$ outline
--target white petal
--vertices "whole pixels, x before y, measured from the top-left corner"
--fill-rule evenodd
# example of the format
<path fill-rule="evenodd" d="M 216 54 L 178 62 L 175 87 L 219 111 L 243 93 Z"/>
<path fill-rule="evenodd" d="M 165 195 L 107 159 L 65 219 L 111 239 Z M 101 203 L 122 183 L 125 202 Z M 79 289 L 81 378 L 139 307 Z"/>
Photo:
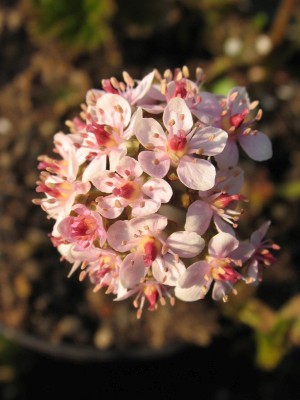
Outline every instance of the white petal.
<path fill-rule="evenodd" d="M 133 242 L 133 235 L 130 226 L 129 221 L 118 220 L 107 229 L 107 240 L 110 246 L 116 251 L 125 252 L 130 250 L 134 247 Z"/>
<path fill-rule="evenodd" d="M 176 123 L 173 126 L 174 133 L 176 134 L 178 130 L 184 130 L 185 132 L 189 132 L 193 125 L 193 120 L 191 112 L 183 99 L 178 97 L 175 97 L 170 100 L 167 105 L 163 114 L 163 120 L 164 124 L 167 129 L 169 128 L 169 121 L 172 120 Z"/>
<path fill-rule="evenodd" d="M 166 154 L 158 152 L 148 151 L 143 151 L 138 155 L 138 160 L 144 171 L 151 176 L 158 178 L 162 178 L 168 173 L 170 166 L 170 159 Z"/>
<path fill-rule="evenodd" d="M 219 168 L 222 169 L 227 169 L 227 168 L 236 166 L 238 162 L 239 158 L 239 153 L 238 148 L 235 141 L 230 139 L 228 139 L 225 147 L 223 151 L 219 154 L 215 156 L 215 161 L 216 159 Z"/>
<path fill-rule="evenodd" d="M 231 282 L 225 281 L 216 281 L 213 288 L 212 295 L 213 300 L 219 301 L 226 297 L 231 291 L 233 288 L 233 286 Z"/>
<path fill-rule="evenodd" d="M 139 233 L 139 236 L 144 235 L 154 234 L 161 231 L 166 227 L 168 222 L 167 218 L 161 215 L 157 214 L 152 214 L 147 216 L 141 217 L 137 217 L 130 220 L 129 223 L 130 228 L 132 231 L 132 235 Z"/>
<path fill-rule="evenodd" d="M 91 179 L 92 182 L 95 187 L 102 192 L 107 193 L 111 193 L 116 186 L 120 179 L 118 179 L 112 171 L 101 171 Z"/>
<path fill-rule="evenodd" d="M 145 96 L 150 89 L 152 84 L 155 72 L 156 71 L 153 71 L 148 74 L 140 81 L 139 81 L 137 86 L 132 90 L 131 100 L 131 104 L 134 105 L 135 104 Z"/>
<path fill-rule="evenodd" d="M 129 104 L 126 99 L 125 99 L 119 95 L 110 93 L 106 93 L 98 99 L 96 105 L 95 110 L 103 109 L 104 113 L 97 111 L 97 124 L 106 124 L 115 127 L 120 125 L 127 126 L 130 120 L 131 114 L 131 108 Z M 123 111 L 122 114 L 114 108 L 119 105 Z M 123 120 L 121 121 L 121 115 Z"/>
<path fill-rule="evenodd" d="M 230 195 L 239 193 L 241 190 L 242 186 L 244 182 L 244 171 L 239 167 L 237 166 L 232 168 L 224 170 L 221 170 L 217 172 L 216 181 L 215 191 L 220 192 L 224 191 L 228 194 Z"/>
<path fill-rule="evenodd" d="M 98 197 L 97 211 L 103 216 L 109 219 L 113 219 L 116 218 L 121 215 L 122 211 L 123 211 L 124 207 L 117 207 L 116 204 L 116 200 L 117 200 L 116 196 L 112 195 L 107 195 L 109 196 L 102 197 Z"/>
<path fill-rule="evenodd" d="M 185 230 L 190 231 L 196 232 L 201 235 L 205 233 L 209 226 L 213 212 L 213 211 L 209 203 L 205 202 L 206 201 L 197 200 L 190 205 L 187 211 L 185 227 Z"/>
<path fill-rule="evenodd" d="M 210 268 L 209 264 L 203 261 L 199 261 L 191 265 L 185 272 L 179 280 L 179 285 L 175 289 L 175 296 L 184 301 L 195 301 L 204 298 L 212 282 L 212 278 L 210 276 Z"/>
<path fill-rule="evenodd" d="M 133 217 L 137 217 L 148 216 L 149 215 L 157 212 L 161 204 L 160 202 L 153 199 L 142 199 L 140 200 L 135 202 L 131 205 L 132 207 L 132 215 Z"/>
<path fill-rule="evenodd" d="M 163 203 L 168 203 L 172 196 L 173 192 L 171 187 L 164 179 L 156 178 L 151 178 L 142 186 L 142 190 L 144 194 L 151 198 L 159 201 Z"/>
<path fill-rule="evenodd" d="M 260 245 L 268 230 L 270 226 L 271 222 L 272 221 L 266 221 L 265 223 L 260 226 L 260 228 L 253 232 L 251 236 L 251 243 L 256 247 L 260 246 Z"/>
<path fill-rule="evenodd" d="M 177 173 L 179 178 L 181 182 L 189 188 L 197 190 L 207 190 L 213 187 L 215 183 L 215 178 L 216 172 L 215 168 L 209 161 L 185 156 L 180 161 L 177 169 Z"/>
<path fill-rule="evenodd" d="M 119 272 L 121 284 L 126 288 L 132 288 L 140 283 L 141 280 L 145 275 L 146 270 L 142 253 L 131 253 L 127 255 L 122 264 Z"/>
<path fill-rule="evenodd" d="M 139 164 L 135 159 L 131 157 L 125 156 L 119 162 L 117 167 L 116 168 L 116 172 L 118 172 L 123 178 L 128 179 L 129 176 L 136 178 L 140 176 L 143 172 L 142 168 Z"/>
<path fill-rule="evenodd" d="M 152 145 L 155 147 L 160 147 L 164 148 L 167 144 L 167 138 L 161 125 L 155 119 L 151 118 L 140 118 L 135 125 L 134 129 L 134 133 L 141 144 L 145 147 L 148 145 Z"/>
<path fill-rule="evenodd" d="M 159 258 L 153 262 L 152 267 L 152 272 L 154 277 L 157 281 L 170 286 L 176 286 L 180 277 L 186 271 L 186 267 L 180 259 L 177 263 L 174 256 L 170 254 L 166 254 L 163 258 Z"/>
<path fill-rule="evenodd" d="M 178 231 L 171 234 L 168 238 L 166 242 L 167 246 L 176 254 L 180 257 L 186 258 L 190 258 L 194 257 L 200 253 L 203 249 L 205 245 L 205 242 L 203 238 L 195 232 L 182 231 Z"/>
<path fill-rule="evenodd" d="M 224 232 L 229 234 L 233 236 L 235 236 L 235 232 L 232 226 L 223 219 L 217 214 L 215 214 L 214 217 L 214 223 L 216 227 L 218 232 Z"/>
<path fill-rule="evenodd" d="M 189 142 L 189 153 L 195 153 L 199 149 L 203 149 L 203 154 L 209 156 L 214 156 L 222 152 L 225 147 L 227 141 L 228 135 L 224 130 L 217 128 L 207 127 L 203 129 L 196 130 L 193 136 Z"/>
<path fill-rule="evenodd" d="M 94 158 L 88 165 L 85 169 L 82 176 L 82 182 L 86 182 L 91 180 L 98 175 L 100 171 L 104 171 L 106 168 L 106 155 L 102 155 Z"/>
<path fill-rule="evenodd" d="M 239 142 L 244 151 L 246 152 L 249 157 L 256 161 L 263 161 L 272 158 L 272 145 L 270 140 L 265 134 L 261 132 L 257 132 L 256 134 L 252 135 L 251 134 L 247 135 L 239 135 Z"/>
<path fill-rule="evenodd" d="M 230 253 L 238 247 L 239 243 L 239 242 L 236 238 L 231 235 L 227 233 L 226 233 L 221 232 L 214 236 L 213 236 L 208 245 L 209 256 L 210 255 L 214 257 L 221 258 L 227 257 Z"/>

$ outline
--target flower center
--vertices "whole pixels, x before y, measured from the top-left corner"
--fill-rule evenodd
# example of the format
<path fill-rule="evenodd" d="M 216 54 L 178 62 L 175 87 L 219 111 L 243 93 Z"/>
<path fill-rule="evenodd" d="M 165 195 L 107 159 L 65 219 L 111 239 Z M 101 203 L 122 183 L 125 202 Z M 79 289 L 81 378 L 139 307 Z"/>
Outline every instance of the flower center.
<path fill-rule="evenodd" d="M 140 187 L 134 182 L 127 182 L 122 186 L 118 188 L 114 188 L 112 193 L 116 196 L 118 196 L 123 198 L 127 200 L 131 200 L 131 201 L 135 200 L 140 197 Z"/>
<path fill-rule="evenodd" d="M 184 131 L 178 131 L 178 134 L 174 134 L 172 138 L 169 140 L 168 145 L 168 152 L 171 159 L 175 164 L 181 158 L 187 153 L 188 148 L 186 136 Z"/>
<path fill-rule="evenodd" d="M 77 240 L 81 240 L 88 236 L 89 237 L 93 235 L 97 229 L 97 225 L 93 217 L 89 216 L 80 216 L 73 218 L 73 219 L 71 223 L 72 232 L 72 236 L 76 238 Z"/>
<path fill-rule="evenodd" d="M 143 237 L 140 243 L 140 247 L 144 255 L 144 261 L 146 265 L 146 266 L 150 266 L 157 256 L 161 251 L 162 246 L 160 242 L 155 238 L 151 236 L 146 236 L 144 237 Z"/>
<path fill-rule="evenodd" d="M 94 121 L 92 121 L 92 123 L 87 126 L 87 131 L 94 134 L 98 145 L 100 146 L 98 147 L 104 147 L 106 148 L 115 147 L 117 144 L 112 135 L 111 128 L 107 125 L 99 124 Z"/>

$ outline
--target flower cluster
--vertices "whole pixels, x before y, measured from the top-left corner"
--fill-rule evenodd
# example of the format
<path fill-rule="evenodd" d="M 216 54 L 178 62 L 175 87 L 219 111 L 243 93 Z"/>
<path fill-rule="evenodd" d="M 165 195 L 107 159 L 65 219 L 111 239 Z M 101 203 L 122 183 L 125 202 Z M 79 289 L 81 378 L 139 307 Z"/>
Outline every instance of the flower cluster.
<path fill-rule="evenodd" d="M 251 103 L 244 87 L 235 87 L 225 96 L 218 96 L 202 90 L 203 76 L 201 69 L 196 69 L 196 80 L 190 80 L 187 66 L 172 72 L 168 70 L 161 76 L 158 71 L 152 71 L 141 80 L 135 80 L 125 71 L 122 82 L 113 77 L 102 81 L 102 90 L 91 89 L 87 94 L 80 116 L 65 123 L 71 131 L 66 134 L 59 132 L 54 137 L 54 151 L 60 158 L 51 158 L 45 155 L 39 157 L 40 180 L 36 190 L 44 194 L 44 198 L 34 200 L 55 222 L 51 236 L 52 241 L 64 259 L 73 264 L 69 275 L 80 269 L 79 280 L 89 278 L 97 291 L 103 288 L 105 292 L 115 295 L 115 300 L 122 300 L 132 296 L 140 318 L 145 302 L 150 310 L 155 310 L 160 302 L 163 306 L 168 298 L 172 305 L 176 298 L 187 302 L 203 299 L 210 290 L 213 299 L 226 301 L 230 292 L 236 293 L 235 284 L 242 280 L 247 284 L 256 284 L 261 280 L 263 268 L 274 263 L 275 258 L 270 250 L 279 248 L 272 241 L 264 239 L 269 225 L 269 221 L 252 234 L 250 240 L 238 241 L 235 232 L 241 212 L 240 203 L 246 200 L 240 193 L 244 178 L 244 172 L 238 165 L 240 147 L 251 158 L 257 161 L 267 160 L 273 155 L 269 137 L 253 128 L 262 115 L 257 101 Z"/>

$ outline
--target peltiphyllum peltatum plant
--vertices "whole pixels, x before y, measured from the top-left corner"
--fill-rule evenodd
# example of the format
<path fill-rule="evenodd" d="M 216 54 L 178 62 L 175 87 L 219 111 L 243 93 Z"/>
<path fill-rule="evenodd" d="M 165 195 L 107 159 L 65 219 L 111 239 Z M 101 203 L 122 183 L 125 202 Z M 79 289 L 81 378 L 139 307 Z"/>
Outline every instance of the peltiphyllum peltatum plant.
<path fill-rule="evenodd" d="M 225 96 L 218 96 L 202 90 L 203 72 L 197 68 L 195 80 L 190 79 L 187 66 L 172 72 L 168 69 L 162 76 L 155 69 L 140 80 L 135 80 L 125 71 L 121 83 L 114 77 L 102 80 L 102 89 L 89 89 L 79 117 L 65 123 L 70 131 L 56 133 L 54 137 L 54 158 L 44 155 L 39 157 L 40 180 L 36 191 L 45 194 L 44 198 L 34 200 L 55 222 L 51 236 L 52 242 L 64 259 L 72 264 L 70 275 L 80 270 L 79 280 L 90 279 L 95 291 L 103 290 L 119 301 L 132 297 L 139 319 L 145 306 L 152 311 L 169 301 L 173 305 L 176 299 L 189 302 L 203 299 L 210 294 L 213 299 L 226 301 L 230 292 L 236 293 L 235 284 L 239 281 L 249 284 L 256 284 L 261 281 L 264 268 L 274 263 L 275 258 L 271 251 L 279 247 L 265 237 L 271 221 L 266 221 L 248 240 L 240 241 L 237 237 L 237 228 L 241 210 L 240 204 L 246 200 L 240 193 L 244 178 L 243 170 L 238 166 L 240 148 L 255 161 L 267 160 L 273 155 L 269 137 L 255 128 L 262 115 L 257 101 L 251 102 L 244 87 L 235 87 Z"/>

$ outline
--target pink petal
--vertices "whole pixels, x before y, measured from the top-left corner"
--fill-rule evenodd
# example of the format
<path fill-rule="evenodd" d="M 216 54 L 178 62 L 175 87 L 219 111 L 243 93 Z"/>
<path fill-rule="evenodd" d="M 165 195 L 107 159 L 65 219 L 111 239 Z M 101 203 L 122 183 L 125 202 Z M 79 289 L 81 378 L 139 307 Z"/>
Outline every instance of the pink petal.
<path fill-rule="evenodd" d="M 261 132 L 257 132 L 256 134 L 252 135 L 253 134 L 245 135 L 239 135 L 239 142 L 244 151 L 246 152 L 249 157 L 256 161 L 263 161 L 272 158 L 272 145 L 270 140 L 265 134 Z"/>
<path fill-rule="evenodd" d="M 213 236 L 208 245 L 208 249 L 209 255 L 210 255 L 217 258 L 223 258 L 227 257 L 230 253 L 238 247 L 239 243 L 239 242 L 236 238 L 231 235 L 227 233 L 226 233 L 221 232 L 214 236 Z"/>
<path fill-rule="evenodd" d="M 132 288 L 140 283 L 141 279 L 145 277 L 146 270 L 142 253 L 131 253 L 126 256 L 122 264 L 119 272 L 121 284 L 126 288 Z"/>
<path fill-rule="evenodd" d="M 214 94 L 207 92 L 201 92 L 200 96 L 201 100 L 193 109 L 193 113 L 201 122 L 210 123 L 215 120 L 219 120 L 222 109 L 217 98 Z"/>
<path fill-rule="evenodd" d="M 179 285 L 175 289 L 175 296 L 184 301 L 195 301 L 204 298 L 212 282 L 212 278 L 210 276 L 210 271 L 211 267 L 207 262 L 203 261 L 199 261 L 191 265 L 184 273 L 179 280 Z"/>
<path fill-rule="evenodd" d="M 145 96 L 149 91 L 151 87 L 153 80 L 155 72 L 156 71 L 152 71 L 144 77 L 132 91 L 131 100 L 131 105 L 135 104 Z"/>
<path fill-rule="evenodd" d="M 234 251 L 230 253 L 230 257 L 235 260 L 238 260 L 244 263 L 252 256 L 255 251 L 255 249 L 253 245 L 247 241 L 242 241 L 244 242 L 240 242 L 238 248 L 234 250 Z"/>
<path fill-rule="evenodd" d="M 167 144 L 167 138 L 165 133 L 161 126 L 155 119 L 151 118 L 141 118 L 135 125 L 134 132 L 137 138 L 142 145 L 147 148 L 147 146 L 152 145 L 156 148 L 156 147 L 161 148 L 165 148 Z"/>
<path fill-rule="evenodd" d="M 221 169 L 225 169 L 236 166 L 238 162 L 239 158 L 239 155 L 238 148 L 235 141 L 230 139 L 228 139 L 225 147 L 223 151 L 219 154 L 215 156 L 215 161 L 216 159 L 219 168 Z"/>
<path fill-rule="evenodd" d="M 176 254 L 180 257 L 186 258 L 190 258 L 194 257 L 200 253 L 203 249 L 205 245 L 205 242 L 203 238 L 195 232 L 182 231 L 178 231 L 171 234 L 166 241 L 167 246 Z"/>
<path fill-rule="evenodd" d="M 157 212 L 161 204 L 160 201 L 159 201 L 152 199 L 139 199 L 141 200 L 135 202 L 131 204 L 132 210 L 132 216 L 135 217 L 140 217 L 149 215 Z"/>
<path fill-rule="evenodd" d="M 225 222 L 223 218 L 222 218 L 217 214 L 215 214 L 214 217 L 214 223 L 216 227 L 218 232 L 224 232 L 229 234 L 233 236 L 235 236 L 235 232 L 231 225 L 229 223 Z"/>
<path fill-rule="evenodd" d="M 136 178 L 140 176 L 143 172 L 142 168 L 139 164 L 135 159 L 131 157 L 125 156 L 119 162 L 117 167 L 116 168 L 116 172 L 118 172 L 123 178 L 128 179 L 129 176 Z"/>
<path fill-rule="evenodd" d="M 227 97 L 228 109 L 229 107 L 231 111 L 231 115 L 239 114 L 240 113 L 244 110 L 249 108 L 250 104 L 250 102 L 248 94 L 245 88 L 245 87 L 238 86 L 230 90 Z"/>
<path fill-rule="evenodd" d="M 82 177 L 82 182 L 86 182 L 92 180 L 94 177 L 98 175 L 100 171 L 104 171 L 106 168 L 106 155 L 102 155 L 94 158 L 87 166 L 84 170 Z"/>
<path fill-rule="evenodd" d="M 97 198 L 98 202 L 97 207 L 97 211 L 103 216 L 107 218 L 112 219 L 116 218 L 121 215 L 122 211 L 123 211 L 124 207 L 122 207 L 116 206 L 116 202 L 117 200 L 116 196 L 112 195 L 110 195 L 103 197 L 99 197 Z"/>
<path fill-rule="evenodd" d="M 222 170 L 221 170 L 217 172 L 216 181 L 215 191 L 225 192 L 230 195 L 239 193 L 241 189 L 244 182 L 244 171 L 239 167 L 237 166 L 230 169 Z"/>
<path fill-rule="evenodd" d="M 215 178 L 216 172 L 215 168 L 209 161 L 185 156 L 180 160 L 177 170 L 177 174 L 181 182 L 189 188 L 196 190 L 207 190 L 213 187 L 215 182 Z"/>
<path fill-rule="evenodd" d="M 169 121 L 172 120 L 176 123 L 173 126 L 174 133 L 176 134 L 178 130 L 184 130 L 185 132 L 189 132 L 193 125 L 193 120 L 191 112 L 185 102 L 182 98 L 177 97 L 171 99 L 168 103 L 163 114 L 163 122 L 166 128 L 169 129 Z"/>
<path fill-rule="evenodd" d="M 136 234 L 138 232 L 140 236 L 145 235 L 149 235 L 153 234 L 158 233 L 163 230 L 164 230 L 167 225 L 168 221 L 167 218 L 161 215 L 157 214 L 153 214 L 151 215 L 142 217 L 138 217 L 131 220 L 129 222 L 130 229 L 132 230 L 132 235 Z"/>
<path fill-rule="evenodd" d="M 152 264 L 152 272 L 154 277 L 157 281 L 166 285 L 172 286 L 176 286 L 180 277 L 186 270 L 186 268 L 182 261 L 176 261 L 175 257 L 171 254 L 167 254 L 161 258 L 157 258 Z"/>
<path fill-rule="evenodd" d="M 251 243 L 256 247 L 260 246 L 262 241 L 266 234 L 270 226 L 271 222 L 272 221 L 266 221 L 260 228 L 252 233 L 251 238 Z"/>
<path fill-rule="evenodd" d="M 93 184 L 96 188 L 102 192 L 107 193 L 111 193 L 116 186 L 117 186 L 120 181 L 116 175 L 116 174 L 111 171 L 100 171 L 97 176 L 94 176 L 91 180 Z"/>
<path fill-rule="evenodd" d="M 126 99 L 125 99 L 119 95 L 110 93 L 106 93 L 100 97 L 97 101 L 95 109 L 97 110 L 101 109 L 106 112 L 102 113 L 97 111 L 97 124 L 106 124 L 115 127 L 120 125 L 127 126 L 130 120 L 131 116 L 131 108 L 129 104 Z M 116 106 L 120 106 L 123 111 L 122 114 L 115 109 Z M 121 114 L 122 116 L 122 123 L 121 120 Z"/>
<path fill-rule="evenodd" d="M 233 287 L 232 283 L 231 283 L 227 281 L 216 281 L 212 292 L 212 299 L 218 301 L 223 299 L 232 291 Z"/>
<path fill-rule="evenodd" d="M 147 195 L 149 197 L 163 203 L 168 203 L 172 196 L 173 192 L 171 187 L 164 179 L 156 178 L 150 178 L 142 187 L 142 189 L 143 193 Z"/>
<path fill-rule="evenodd" d="M 145 172 L 151 176 L 158 178 L 162 178 L 168 173 L 170 166 L 170 160 L 167 154 L 157 152 L 149 151 L 143 151 L 138 155 L 138 160 L 141 166 Z"/>
<path fill-rule="evenodd" d="M 206 201 L 197 200 L 190 205 L 187 211 L 185 227 L 185 230 L 190 231 L 196 232 L 201 235 L 205 233 L 209 226 L 213 213 L 211 206 Z"/>
<path fill-rule="evenodd" d="M 130 250 L 134 247 L 133 234 L 131 230 L 129 221 L 125 221 L 119 220 L 110 226 L 107 231 L 107 240 L 110 246 L 116 251 L 125 252 Z"/>
<path fill-rule="evenodd" d="M 214 156 L 222 152 L 226 144 L 228 136 L 227 132 L 221 129 L 211 127 L 207 127 L 203 129 L 196 130 L 193 136 L 189 142 L 189 153 L 195 153 L 197 150 L 202 149 L 204 155 L 210 156 Z"/>
<path fill-rule="evenodd" d="M 122 147 L 117 148 L 111 148 L 108 154 L 109 162 L 109 169 L 113 171 L 115 171 L 119 163 L 120 159 L 125 156 L 127 151 L 126 148 L 121 145 L 120 146 Z"/>

